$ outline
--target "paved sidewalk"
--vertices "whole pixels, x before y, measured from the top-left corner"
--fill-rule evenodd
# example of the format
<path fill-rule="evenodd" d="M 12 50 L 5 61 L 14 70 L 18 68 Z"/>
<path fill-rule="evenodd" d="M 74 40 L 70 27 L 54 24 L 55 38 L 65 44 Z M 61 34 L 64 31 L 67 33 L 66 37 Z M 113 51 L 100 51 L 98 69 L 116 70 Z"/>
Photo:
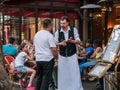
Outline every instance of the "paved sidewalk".
<path fill-rule="evenodd" d="M 94 90 L 94 89 L 96 85 L 96 81 L 91 82 L 87 80 L 85 81 L 81 81 L 83 82 L 83 86 L 84 90 Z M 19 86 L 15 85 L 15 89 L 13 90 L 20 90 Z M 22 90 L 27 90 L 25 88 Z M 51 88 L 50 90 L 52 90 Z M 57 90 L 56 88 L 55 90 Z"/>

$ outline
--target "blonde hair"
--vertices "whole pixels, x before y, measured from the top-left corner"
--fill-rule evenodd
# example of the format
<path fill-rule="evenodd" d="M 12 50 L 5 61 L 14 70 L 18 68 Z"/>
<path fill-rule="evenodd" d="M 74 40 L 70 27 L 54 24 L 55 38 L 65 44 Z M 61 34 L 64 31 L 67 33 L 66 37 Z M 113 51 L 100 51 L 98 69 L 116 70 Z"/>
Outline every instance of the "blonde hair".
<path fill-rule="evenodd" d="M 28 41 L 24 39 L 23 41 L 22 39 L 22 43 L 26 43 Z"/>
<path fill-rule="evenodd" d="M 26 43 L 25 42 L 21 44 L 20 44 L 17 51 L 17 55 L 22 51 L 23 51 L 24 46 L 25 48 Z"/>

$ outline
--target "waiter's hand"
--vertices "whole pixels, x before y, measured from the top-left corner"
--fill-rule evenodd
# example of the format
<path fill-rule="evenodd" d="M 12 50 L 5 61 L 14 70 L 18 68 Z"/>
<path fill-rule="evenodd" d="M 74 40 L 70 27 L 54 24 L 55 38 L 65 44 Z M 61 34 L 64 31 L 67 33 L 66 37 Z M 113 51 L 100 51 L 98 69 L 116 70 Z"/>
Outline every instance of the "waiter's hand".
<path fill-rule="evenodd" d="M 79 40 L 75 40 L 71 37 L 65 42 L 69 42 L 75 44 L 79 44 L 81 42 Z"/>
<path fill-rule="evenodd" d="M 62 46 L 66 46 L 67 45 L 65 40 L 61 42 L 56 45 Z"/>
<path fill-rule="evenodd" d="M 71 42 L 73 40 L 71 36 L 67 41 L 67 42 Z"/>

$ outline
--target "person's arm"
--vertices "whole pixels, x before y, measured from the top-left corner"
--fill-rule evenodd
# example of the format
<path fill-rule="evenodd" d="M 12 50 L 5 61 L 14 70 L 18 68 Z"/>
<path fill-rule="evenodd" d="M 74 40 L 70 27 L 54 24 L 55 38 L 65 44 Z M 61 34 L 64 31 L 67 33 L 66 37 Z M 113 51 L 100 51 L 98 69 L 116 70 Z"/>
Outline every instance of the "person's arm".
<path fill-rule="evenodd" d="M 100 47 L 96 48 L 96 49 L 93 53 L 90 58 L 96 58 L 97 53 L 102 52 L 101 48 Z"/>
<path fill-rule="evenodd" d="M 57 43 L 58 46 L 66 46 L 67 45 L 65 39 L 64 41 Z"/>
<path fill-rule="evenodd" d="M 49 44 L 52 52 L 55 59 L 58 59 L 58 50 L 56 44 L 58 41 L 58 37 L 57 35 L 56 37 L 57 33 L 56 31 L 55 39 L 51 34 L 50 36 L 48 42 L 49 40 Z"/>
<path fill-rule="evenodd" d="M 25 58 L 29 60 L 34 60 L 34 56 L 25 55 Z"/>
<path fill-rule="evenodd" d="M 92 53 L 90 52 L 83 52 L 85 53 L 81 53 L 80 56 L 85 57 L 90 54 Z"/>
<path fill-rule="evenodd" d="M 74 40 L 71 38 L 66 41 L 69 42 L 76 44 L 79 44 L 80 42 L 80 40 Z"/>
<path fill-rule="evenodd" d="M 55 47 L 51 47 L 51 50 L 55 59 L 58 59 L 58 49 Z"/>

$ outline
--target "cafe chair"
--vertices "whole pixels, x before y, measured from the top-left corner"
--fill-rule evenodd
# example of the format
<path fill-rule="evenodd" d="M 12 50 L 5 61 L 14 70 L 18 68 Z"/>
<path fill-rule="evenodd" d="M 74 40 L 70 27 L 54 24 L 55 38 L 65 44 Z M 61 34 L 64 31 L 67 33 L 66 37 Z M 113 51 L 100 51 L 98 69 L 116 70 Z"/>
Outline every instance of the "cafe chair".
<path fill-rule="evenodd" d="M 20 86 L 20 90 L 22 90 L 21 78 L 25 75 L 23 73 L 19 72 L 16 71 L 14 65 L 14 57 L 9 55 L 4 55 L 5 65 L 5 67 L 11 80 L 13 85 L 12 86 L 13 90 L 14 88 L 14 84 L 16 84 Z M 12 64 L 12 65 L 11 66 L 11 64 Z"/>

